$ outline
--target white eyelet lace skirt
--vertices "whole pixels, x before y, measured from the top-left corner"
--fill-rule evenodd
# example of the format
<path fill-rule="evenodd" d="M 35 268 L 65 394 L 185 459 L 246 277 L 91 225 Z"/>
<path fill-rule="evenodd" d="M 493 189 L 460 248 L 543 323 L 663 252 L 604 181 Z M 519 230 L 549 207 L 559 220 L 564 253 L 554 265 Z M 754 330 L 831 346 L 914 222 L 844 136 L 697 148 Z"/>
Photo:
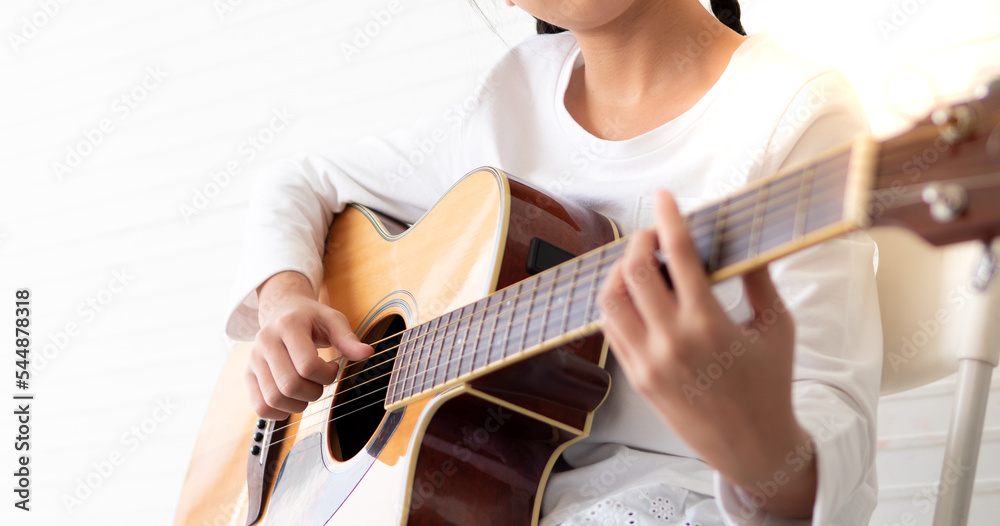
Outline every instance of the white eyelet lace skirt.
<path fill-rule="evenodd" d="M 713 526 L 722 526 L 724 522 L 713 497 L 665 484 L 659 483 L 629 489 L 609 496 L 585 508 L 573 511 L 572 514 L 557 524 L 564 526 L 642 526 L 646 525 Z"/>

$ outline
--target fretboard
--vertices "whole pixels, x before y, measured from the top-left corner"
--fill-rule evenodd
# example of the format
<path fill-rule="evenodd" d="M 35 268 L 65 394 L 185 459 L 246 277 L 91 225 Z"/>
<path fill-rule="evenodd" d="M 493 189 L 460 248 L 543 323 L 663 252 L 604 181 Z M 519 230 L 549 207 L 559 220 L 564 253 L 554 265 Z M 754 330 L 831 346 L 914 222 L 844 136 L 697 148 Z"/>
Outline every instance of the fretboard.
<path fill-rule="evenodd" d="M 404 331 L 385 402 L 389 410 L 481 375 L 510 361 L 520 360 L 599 330 L 601 313 L 596 298 L 609 269 L 625 250 L 625 239 L 604 246 L 496 292 L 483 299 Z M 858 177 L 864 178 L 870 156 L 866 143 L 858 143 L 802 168 L 787 172 L 750 186 L 725 199 L 687 214 L 684 218 L 707 272 L 713 282 L 751 270 L 786 254 L 824 240 L 855 227 L 860 191 L 851 191 Z"/>

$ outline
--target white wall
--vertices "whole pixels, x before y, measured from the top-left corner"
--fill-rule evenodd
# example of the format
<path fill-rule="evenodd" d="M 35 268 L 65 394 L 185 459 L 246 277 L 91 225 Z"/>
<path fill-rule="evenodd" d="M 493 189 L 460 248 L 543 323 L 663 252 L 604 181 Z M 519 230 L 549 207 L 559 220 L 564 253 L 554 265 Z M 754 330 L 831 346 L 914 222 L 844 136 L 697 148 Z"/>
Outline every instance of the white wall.
<path fill-rule="evenodd" d="M 14 289 L 31 288 L 34 365 L 31 433 L 32 513 L 13 510 L 9 489 L 0 502 L 0 522 L 7 524 L 166 524 L 170 521 L 200 422 L 227 348 L 221 331 L 241 242 L 243 217 L 254 174 L 270 162 L 296 152 L 350 142 L 362 135 L 390 130 L 469 95 L 478 77 L 506 48 L 463 1 L 427 0 L 405 2 L 360 52 L 347 57 L 342 48 L 392 4 L 384 1 L 326 2 L 299 0 L 182 0 L 157 2 L 14 0 L 0 4 L 0 277 L 1 324 L 10 328 Z M 996 33 L 1000 7 L 988 0 L 909 1 L 919 8 L 884 40 L 877 21 L 891 18 L 891 0 L 837 2 L 744 1 L 745 24 L 750 31 L 767 29 L 788 48 L 832 62 L 852 75 L 879 134 L 900 128 L 901 119 L 926 106 L 923 98 L 961 96 L 974 81 L 999 72 Z M 930 523 L 912 499 L 939 471 L 940 433 L 948 421 L 948 382 L 885 400 L 880 416 L 880 476 L 885 490 L 873 524 L 892 524 L 913 509 L 919 525 Z M 494 0 L 479 0 L 511 45 L 534 31 L 530 20 Z M 1000 473 L 981 467 L 984 481 L 973 505 L 977 518 L 994 517 L 1000 509 Z M 0 465 L 4 474 L 13 469 L 13 418 L 8 408 L 0 419 Z M 983 459 L 998 465 L 998 405 L 993 402 Z M 11 353 L 0 362 L 0 397 L 13 395 Z M 67 172 L 54 169 L 54 163 L 66 163 L 68 147 L 81 149 L 80 163 Z M 265 130 L 276 111 L 289 115 L 287 127 L 273 134 Z M 244 140 L 258 133 L 270 143 L 248 151 Z M 217 174 L 229 164 L 240 170 L 227 178 Z M 143 99 L 125 111 L 123 96 Z M 42 25 L 33 32 L 24 19 Z"/>

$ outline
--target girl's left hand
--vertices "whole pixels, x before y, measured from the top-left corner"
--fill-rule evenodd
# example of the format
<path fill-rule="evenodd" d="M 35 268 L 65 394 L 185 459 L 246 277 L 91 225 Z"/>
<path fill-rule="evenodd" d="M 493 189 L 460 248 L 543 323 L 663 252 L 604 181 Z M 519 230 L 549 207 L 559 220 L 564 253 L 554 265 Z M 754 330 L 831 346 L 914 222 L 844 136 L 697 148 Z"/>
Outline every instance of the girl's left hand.
<path fill-rule="evenodd" d="M 603 329 L 630 384 L 703 459 L 731 482 L 756 495 L 763 495 L 763 509 L 785 516 L 810 517 L 815 497 L 816 473 L 811 437 L 799 425 L 792 410 L 791 393 L 795 326 L 765 268 L 746 275 L 742 280 L 755 317 L 742 325 L 734 324 L 714 296 L 700 259 L 672 196 L 661 190 L 656 201 L 656 229 L 637 232 L 629 239 L 625 254 L 610 271 L 599 298 L 604 314 Z M 674 291 L 669 288 L 658 269 L 657 246 L 666 257 Z M 787 458 L 801 459 L 805 450 L 807 462 L 788 463 Z"/>

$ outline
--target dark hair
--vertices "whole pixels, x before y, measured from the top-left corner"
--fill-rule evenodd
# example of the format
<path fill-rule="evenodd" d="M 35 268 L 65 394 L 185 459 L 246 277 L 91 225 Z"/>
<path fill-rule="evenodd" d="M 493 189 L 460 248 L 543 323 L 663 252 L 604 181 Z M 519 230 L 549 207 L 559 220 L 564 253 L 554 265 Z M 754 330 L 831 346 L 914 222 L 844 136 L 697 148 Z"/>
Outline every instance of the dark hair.
<path fill-rule="evenodd" d="M 536 19 L 536 28 L 537 34 L 551 34 L 565 32 L 566 29 L 550 24 L 540 19 Z"/>
<path fill-rule="evenodd" d="M 717 19 L 731 29 L 741 35 L 747 35 L 741 23 L 741 11 L 738 0 L 711 0 L 711 8 L 713 13 Z M 536 28 L 537 34 L 545 34 L 560 33 L 566 31 L 565 29 L 536 18 Z"/>
<path fill-rule="evenodd" d="M 713 13 L 718 20 L 734 31 L 741 35 L 746 36 L 746 32 L 741 23 L 741 11 L 738 0 L 711 0 L 711 6 Z"/>

